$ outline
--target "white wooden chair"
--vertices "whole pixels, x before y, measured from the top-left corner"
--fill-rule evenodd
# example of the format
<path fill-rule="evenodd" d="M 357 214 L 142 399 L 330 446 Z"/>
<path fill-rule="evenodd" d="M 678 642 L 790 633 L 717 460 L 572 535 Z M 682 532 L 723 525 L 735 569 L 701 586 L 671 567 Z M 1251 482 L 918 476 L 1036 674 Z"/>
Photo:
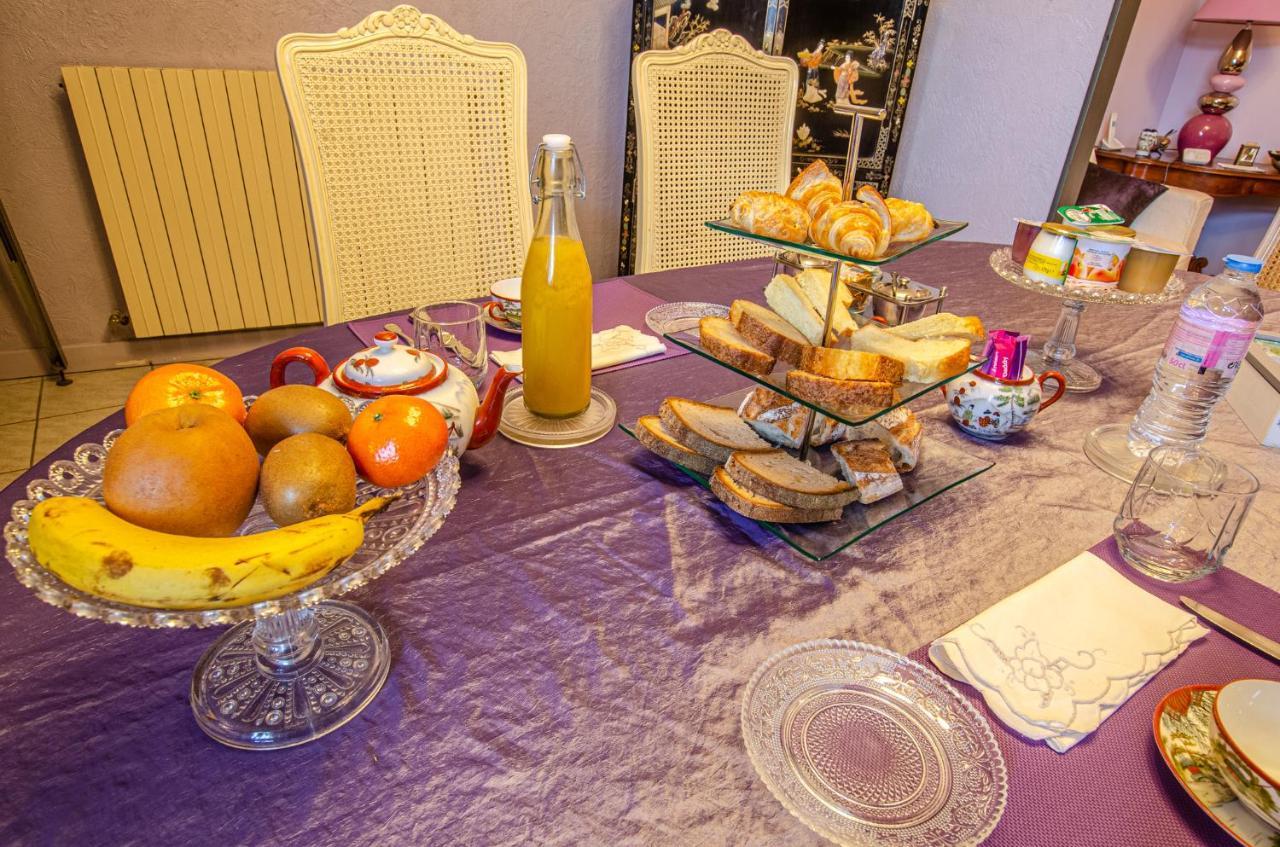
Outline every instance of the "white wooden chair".
<path fill-rule="evenodd" d="M 532 229 L 527 157 L 527 70 L 522 52 L 512 44 L 479 41 L 406 4 L 331 34 L 290 34 L 277 43 L 277 66 L 301 158 L 316 238 L 327 324 L 442 300 L 483 295 L 494 281 L 520 274 Z"/>
<path fill-rule="evenodd" d="M 637 142 L 636 206 L 636 273 L 730 261 L 768 254 L 769 247 L 710 230 L 703 222 L 726 217 L 734 197 L 748 189 L 783 191 L 790 180 L 790 158 L 799 75 L 795 61 L 754 50 L 742 37 L 717 29 L 673 50 L 645 51 L 634 58 L 632 69 Z"/>

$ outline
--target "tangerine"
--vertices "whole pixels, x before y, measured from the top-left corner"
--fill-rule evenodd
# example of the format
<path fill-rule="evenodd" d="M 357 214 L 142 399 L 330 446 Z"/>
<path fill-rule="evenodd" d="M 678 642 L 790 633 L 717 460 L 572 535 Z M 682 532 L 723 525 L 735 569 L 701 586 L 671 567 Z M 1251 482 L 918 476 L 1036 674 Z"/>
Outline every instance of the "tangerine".
<path fill-rule="evenodd" d="M 140 378 L 131 390 L 124 407 L 126 426 L 130 426 L 149 413 L 162 409 L 193 403 L 200 403 L 221 409 L 243 425 L 246 415 L 242 392 L 233 380 L 219 372 L 201 365 L 185 363 L 163 365 Z"/>
<path fill-rule="evenodd" d="M 419 480 L 435 468 L 448 446 L 449 428 L 442 414 L 429 402 L 413 396 L 393 395 L 375 400 L 367 405 L 355 419 L 347 436 L 347 445 L 358 472 L 364 479 L 380 487 L 393 488 L 410 484 Z"/>

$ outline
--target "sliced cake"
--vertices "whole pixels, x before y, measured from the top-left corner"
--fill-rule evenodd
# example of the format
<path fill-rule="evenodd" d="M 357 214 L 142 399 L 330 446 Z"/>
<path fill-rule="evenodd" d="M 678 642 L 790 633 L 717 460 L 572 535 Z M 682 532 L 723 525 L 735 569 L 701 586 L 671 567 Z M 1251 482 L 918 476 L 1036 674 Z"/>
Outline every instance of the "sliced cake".
<path fill-rule="evenodd" d="M 837 520 L 842 516 L 842 508 L 816 509 L 803 509 L 779 503 L 741 486 L 732 479 L 723 467 L 717 467 L 710 478 L 710 490 L 731 509 L 751 519 L 781 523 L 813 523 Z"/>
<path fill-rule="evenodd" d="M 855 427 L 845 427 L 845 437 L 851 440 L 876 439 L 882 442 L 888 449 L 892 460 L 900 473 L 912 471 L 919 462 L 922 451 L 923 437 L 923 426 L 911 410 L 904 406 L 900 406 L 874 420 Z"/>
<path fill-rule="evenodd" d="M 831 274 L 829 270 L 816 268 L 803 271 L 795 277 L 797 283 L 819 316 L 825 318 L 830 297 Z M 836 339 L 846 337 L 856 331 L 858 327 L 851 315 L 849 307 L 853 299 L 853 294 L 845 285 L 837 284 L 837 299 L 831 325 L 831 332 Z"/>
<path fill-rule="evenodd" d="M 742 335 L 754 346 L 779 360 L 798 366 L 803 351 L 809 347 L 807 340 L 793 325 L 765 306 L 746 300 L 733 300 L 730 309 L 730 319 Z"/>
<path fill-rule="evenodd" d="M 758 387 L 744 398 L 738 410 L 739 415 L 759 434 L 768 441 L 779 446 L 798 449 L 808 420 L 808 408 L 782 395 L 763 387 Z M 845 426 L 826 416 L 819 415 L 810 442 L 818 446 L 829 444 L 843 437 Z"/>
<path fill-rule="evenodd" d="M 814 308 L 794 278 L 787 274 L 777 274 L 765 288 L 765 296 L 769 307 L 787 321 L 812 345 L 821 345 L 823 325 L 823 319 L 819 312 Z"/>
<path fill-rule="evenodd" d="M 859 499 L 859 493 L 851 484 L 823 472 L 781 449 L 764 453 L 733 453 L 725 466 L 725 471 L 741 487 L 785 505 L 806 509 L 839 509 Z"/>
<path fill-rule="evenodd" d="M 844 477 L 856 487 L 859 502 L 867 504 L 879 501 L 902 490 L 903 484 L 891 458 L 887 447 L 880 440 L 843 441 L 832 447 L 832 452 Z"/>
<path fill-rule="evenodd" d="M 703 348 L 722 361 L 744 372 L 763 375 L 772 372 L 775 362 L 775 357 L 755 347 L 747 338 L 743 336 L 729 319 L 721 317 L 703 317 L 699 322 L 700 337 Z"/>
<path fill-rule="evenodd" d="M 891 382 L 896 385 L 902 382 L 905 372 L 905 366 L 897 360 L 875 353 L 834 348 L 809 347 L 804 351 L 799 366 L 803 371 L 835 379 Z"/>
<path fill-rule="evenodd" d="M 986 335 L 982 322 L 977 316 L 959 316 L 950 313 L 940 312 L 923 318 L 893 327 L 885 327 L 886 331 L 901 338 L 914 339 L 949 337 L 965 338 L 971 342 L 982 341 Z"/>
<path fill-rule="evenodd" d="M 719 467 L 719 463 L 694 451 L 677 441 L 665 428 L 658 415 L 649 415 L 639 418 L 635 431 L 637 438 L 646 448 L 665 459 L 700 473 L 709 474 Z"/>
<path fill-rule="evenodd" d="M 667 397 L 659 408 L 659 417 L 667 433 L 690 450 L 721 463 L 737 450 L 761 452 L 771 450 L 772 446 L 759 437 L 751 427 L 732 408 L 716 406 L 678 397 Z"/>
<path fill-rule="evenodd" d="M 934 383 L 963 372 L 969 363 L 970 341 L 966 338 L 935 338 L 915 340 L 900 337 L 883 328 L 868 324 L 848 338 L 847 346 L 851 349 L 881 354 L 904 363 L 906 381 L 923 383 Z"/>

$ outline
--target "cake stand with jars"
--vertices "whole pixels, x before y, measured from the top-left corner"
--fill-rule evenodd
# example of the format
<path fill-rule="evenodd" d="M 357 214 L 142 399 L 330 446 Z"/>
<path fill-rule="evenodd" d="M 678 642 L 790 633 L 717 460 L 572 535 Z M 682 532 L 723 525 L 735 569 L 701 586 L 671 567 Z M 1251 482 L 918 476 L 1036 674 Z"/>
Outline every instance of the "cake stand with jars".
<path fill-rule="evenodd" d="M 1021 288 L 1060 299 L 1062 308 L 1054 328 L 1042 351 L 1029 351 L 1026 362 L 1037 373 L 1050 370 L 1064 374 L 1068 391 L 1085 393 L 1098 390 L 1103 378 L 1094 367 L 1076 357 L 1076 339 L 1082 314 L 1087 304 L 1134 306 L 1166 304 L 1180 299 L 1184 288 L 1183 272 L 1175 271 L 1161 292 L 1138 293 L 1105 288 L 1081 288 L 1041 282 L 1025 276 L 1020 265 L 1013 261 L 1010 247 L 1001 247 L 991 253 L 989 261 L 993 270 L 1007 281 Z"/>
<path fill-rule="evenodd" d="M 256 750 L 287 748 L 311 741 L 343 726 L 373 700 L 387 677 L 391 659 L 387 639 L 378 621 L 358 606 L 333 599 L 378 577 L 419 549 L 439 528 L 454 505 L 460 485 L 459 460 L 448 451 L 433 471 L 416 483 L 396 490 L 393 503 L 366 521 L 362 546 L 349 558 L 315 582 L 287 596 L 243 606 L 197 610 L 160 609 L 107 600 L 71 587 L 37 562 L 28 543 L 27 530 L 31 513 L 40 500 L 64 496 L 102 498 L 102 473 L 107 453 L 122 431 L 116 429 L 99 442 L 77 446 L 71 460 L 52 461 L 45 477 L 27 484 L 27 498 L 16 501 L 4 531 L 6 554 L 20 581 L 44 601 L 84 618 L 131 626 L 167 629 L 233 624 L 197 662 L 189 698 L 198 725 L 212 738 L 231 747 Z M 239 535 L 263 532 L 276 527 L 258 502 L 239 530 Z M 357 487 L 357 503 L 389 492 L 360 480 Z"/>

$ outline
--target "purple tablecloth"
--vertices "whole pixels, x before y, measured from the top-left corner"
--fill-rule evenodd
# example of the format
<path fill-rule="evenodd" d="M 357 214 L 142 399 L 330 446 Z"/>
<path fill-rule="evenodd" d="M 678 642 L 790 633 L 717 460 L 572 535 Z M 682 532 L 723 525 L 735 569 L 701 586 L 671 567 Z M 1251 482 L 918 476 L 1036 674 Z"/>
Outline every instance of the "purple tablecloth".
<path fill-rule="evenodd" d="M 761 661 L 788 645 L 818 637 L 851 637 L 905 652 L 924 644 L 1105 537 L 1124 487 L 1090 466 L 1080 450 L 1083 434 L 1098 423 L 1130 416 L 1147 388 L 1156 351 L 1169 329 L 1173 309 L 1089 308 L 1081 333 L 1081 349 L 1108 379 L 1101 392 L 1064 398 L 1018 439 L 1002 445 L 976 444 L 952 430 L 937 399 L 918 401 L 928 434 L 997 461 L 993 470 L 902 517 L 819 568 L 713 507 L 704 493 L 619 431 L 582 450 L 536 452 L 500 439 L 464 457 L 462 490 L 454 513 L 424 550 L 348 598 L 376 614 L 390 636 L 394 664 L 383 692 L 353 723 L 316 743 L 271 754 L 223 748 L 200 733 L 186 704 L 191 671 L 214 632 L 137 630 L 79 619 L 41 603 L 10 576 L 0 584 L 0 844 L 358 845 L 639 844 L 762 845 L 823 843 L 780 806 L 756 776 L 742 746 L 737 718 L 743 686 Z M 1174 663 L 1088 741 L 1064 756 L 1024 750 L 1002 735 L 1015 789 L 992 843 L 1021 845 L 1226 845 L 1160 770 L 1147 723 L 1154 699 L 1184 681 Z M 951 286 L 951 308 L 1044 338 L 1060 304 L 1002 282 L 985 265 L 990 245 L 941 244 L 895 266 L 923 281 Z M 1225 403 L 1216 415 L 1210 441 L 1253 466 L 1265 485 L 1232 556 L 1233 566 L 1272 585 L 1280 584 L 1274 551 L 1280 544 L 1280 459 L 1257 446 Z M 626 420 L 653 411 L 668 393 L 707 398 L 744 386 L 743 379 L 698 357 L 690 356 L 598 377 Z M 760 297 L 770 265 L 757 261 L 637 277 L 631 282 L 666 300 Z M 350 330 L 336 325 L 228 360 L 221 367 L 251 393 L 265 389 L 268 363 L 279 348 L 305 342 L 335 360 L 355 348 Z M 1227 609 L 1279 638 L 1280 597 L 1228 574 Z M 56 458 L 120 422 L 116 415 L 57 452 Z M 1239 669 L 1227 663 L 1203 669 L 1206 682 L 1229 678 Z M 4 514 L 26 486 L 26 477 L 0 494 Z M 1135 794 L 1135 783 L 1162 789 Z"/>

